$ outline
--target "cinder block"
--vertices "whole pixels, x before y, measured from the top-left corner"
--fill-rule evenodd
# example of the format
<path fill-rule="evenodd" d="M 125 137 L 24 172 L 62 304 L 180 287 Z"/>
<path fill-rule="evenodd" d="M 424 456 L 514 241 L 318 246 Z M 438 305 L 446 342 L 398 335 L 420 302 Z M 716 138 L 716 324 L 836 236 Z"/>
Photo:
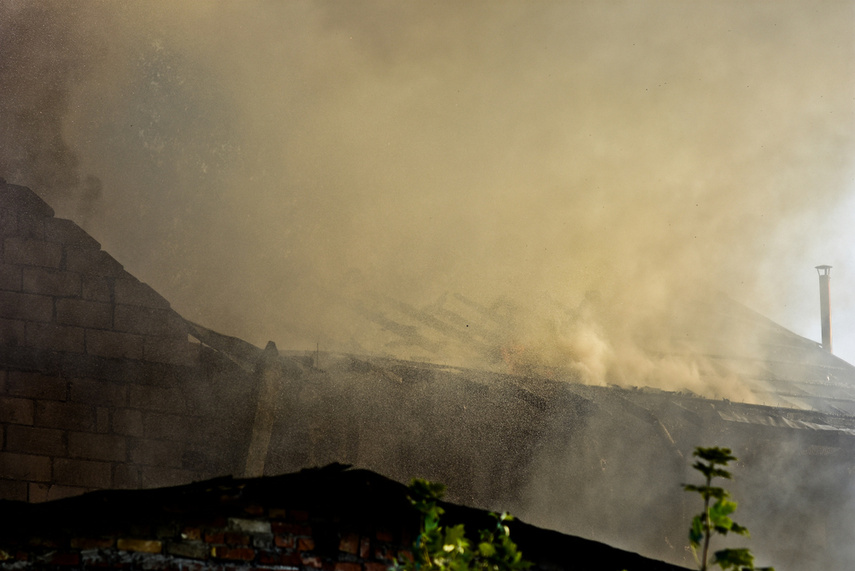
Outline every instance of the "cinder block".
<path fill-rule="evenodd" d="M 21 291 L 23 286 L 23 270 L 22 266 L 0 263 L 0 290 Z"/>
<path fill-rule="evenodd" d="M 92 275 L 83 275 L 81 279 L 82 281 L 82 298 L 88 300 L 109 303 L 112 301 L 112 283 L 110 278 Z"/>
<path fill-rule="evenodd" d="M 23 238 L 38 240 L 44 240 L 44 222 L 45 218 L 41 216 L 33 216 L 26 213 L 19 213 L 18 219 L 17 236 Z"/>
<path fill-rule="evenodd" d="M 67 451 L 63 436 L 63 432 L 59 430 L 16 425 L 8 425 L 6 433 L 6 449 L 10 451 L 51 456 L 65 456 Z"/>
<path fill-rule="evenodd" d="M 131 305 L 117 304 L 115 308 L 114 329 L 119 331 L 157 336 L 177 337 L 186 340 L 187 335 L 185 326 L 179 316 L 173 310 Z"/>
<path fill-rule="evenodd" d="M 62 377 L 45 375 L 38 373 L 15 371 L 9 371 L 7 379 L 7 391 L 10 396 L 50 400 L 66 400 L 68 381 Z"/>
<path fill-rule="evenodd" d="M 85 248 L 66 246 L 65 248 L 66 260 L 65 269 L 87 275 L 91 275 L 111 277 L 118 277 L 126 274 L 122 265 L 104 251 L 90 248 Z"/>
<path fill-rule="evenodd" d="M 118 304 L 143 306 L 145 307 L 167 309 L 171 308 L 169 302 L 148 285 L 134 278 L 127 279 L 117 279 L 114 284 L 115 302 Z"/>
<path fill-rule="evenodd" d="M 122 384 L 99 380 L 87 379 L 73 379 L 70 383 L 70 400 L 74 402 L 83 403 L 93 405 L 116 407 L 122 407 L 127 406 L 128 399 L 127 398 L 128 389 L 126 385 Z"/>
<path fill-rule="evenodd" d="M 101 329 L 112 329 L 113 310 L 111 304 L 79 299 L 56 299 L 56 319 L 59 324 Z"/>
<path fill-rule="evenodd" d="M 131 449 L 131 461 L 137 464 L 151 466 L 178 468 L 182 468 L 182 456 L 186 445 L 182 442 L 144 439 L 135 441 Z"/>
<path fill-rule="evenodd" d="M 51 458 L 44 456 L 6 452 L 0 452 L 0 478 L 4 478 L 27 481 L 47 482 L 51 480 Z"/>
<path fill-rule="evenodd" d="M 100 251 L 101 246 L 98 242 L 73 222 L 69 220 L 58 218 L 48 218 L 44 220 L 44 239 L 47 241 L 60 243 L 69 246 L 74 246 L 82 248 L 93 248 Z"/>
<path fill-rule="evenodd" d="M 58 244 L 41 240 L 13 237 L 8 237 L 3 240 L 4 250 L 4 263 L 46 267 L 59 268 L 62 257 L 62 247 Z"/>
<path fill-rule="evenodd" d="M 29 483 L 29 502 L 34 503 L 39 503 L 77 496 L 90 490 L 86 488 L 71 486 L 64 486 L 48 484 L 34 483 Z"/>
<path fill-rule="evenodd" d="M 143 356 L 143 336 L 125 333 L 87 329 L 85 336 L 87 353 L 94 355 L 110 358 L 123 359 L 133 359 L 140 360 Z"/>
<path fill-rule="evenodd" d="M 25 267 L 22 273 L 22 288 L 23 292 L 57 296 L 81 296 L 81 276 L 77 273 L 59 270 L 35 267 Z"/>
<path fill-rule="evenodd" d="M 127 461 L 127 442 L 125 437 L 107 434 L 97 434 L 85 432 L 68 432 L 68 451 L 70 457 L 97 460 L 122 462 Z"/>
<path fill-rule="evenodd" d="M 53 481 L 58 484 L 102 489 L 110 487 L 112 479 L 112 469 L 110 463 L 97 461 L 59 458 L 55 458 L 53 464 Z"/>
<path fill-rule="evenodd" d="M 118 464 L 114 466 L 112 487 L 119 489 L 137 489 L 141 487 L 141 481 L 138 467 L 131 464 Z"/>
<path fill-rule="evenodd" d="M 200 426 L 194 426 L 194 421 L 193 417 L 171 414 L 163 414 L 146 412 L 143 417 L 144 434 L 146 438 L 179 441 L 186 441 L 188 435 L 192 434 L 195 430 L 203 430 Z"/>
<path fill-rule="evenodd" d="M 0 346 L 10 347 L 14 347 L 25 344 L 25 322 L 20 320 L 0 319 Z"/>
<path fill-rule="evenodd" d="M 84 341 L 84 331 L 82 327 L 67 326 L 36 322 L 27 322 L 25 344 L 27 346 L 55 351 L 75 353 L 83 353 L 85 348 Z"/>
<path fill-rule="evenodd" d="M 101 433 L 106 433 L 110 432 L 111 421 L 110 420 L 110 409 L 106 407 L 96 407 L 95 411 L 96 417 L 96 432 Z"/>
<path fill-rule="evenodd" d="M 34 402 L 28 399 L 18 398 L 0 397 L 0 418 L 5 423 L 27 425 L 33 425 L 34 417 Z"/>
<path fill-rule="evenodd" d="M 138 437 L 142 437 L 144 433 L 143 417 L 141 411 L 132 409 L 114 409 L 112 412 L 112 431 L 117 434 Z"/>
<path fill-rule="evenodd" d="M 26 481 L 1 479 L 0 482 L 0 499 L 15 501 L 27 501 L 28 497 L 28 486 Z"/>
<path fill-rule="evenodd" d="M 142 488 L 151 488 L 173 486 L 191 483 L 194 479 L 192 472 L 185 470 L 171 468 L 143 466 L 140 469 Z"/>
<path fill-rule="evenodd" d="M 200 344 L 187 342 L 186 335 L 179 338 L 146 337 L 144 345 L 144 354 L 143 359 L 147 361 L 184 366 L 192 366 L 198 363 L 200 358 Z"/>
<path fill-rule="evenodd" d="M 132 408 L 165 412 L 171 412 L 182 413 L 186 411 L 186 403 L 185 396 L 182 390 L 178 388 L 166 388 L 147 385 L 132 385 L 129 390 L 129 403 Z"/>
<path fill-rule="evenodd" d="M 4 291 L 0 290 L 0 318 L 18 319 L 25 320 L 47 322 L 52 321 L 54 301 L 52 297 L 18 292 Z"/>
<path fill-rule="evenodd" d="M 17 213 L 7 208 L 0 208 L 0 237 L 17 235 Z M 4 203 L 0 206 L 6 206 Z"/>
<path fill-rule="evenodd" d="M 65 402 L 39 400 L 35 402 L 35 426 L 82 431 L 94 431 L 95 423 L 93 407 L 87 405 Z"/>

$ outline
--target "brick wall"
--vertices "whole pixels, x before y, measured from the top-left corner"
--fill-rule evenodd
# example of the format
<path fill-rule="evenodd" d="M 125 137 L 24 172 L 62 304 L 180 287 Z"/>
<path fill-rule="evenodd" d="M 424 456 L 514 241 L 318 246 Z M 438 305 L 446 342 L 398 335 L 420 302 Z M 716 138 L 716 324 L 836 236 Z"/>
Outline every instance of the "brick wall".
<path fill-rule="evenodd" d="M 157 292 L 125 271 L 122 265 L 101 249 L 99 243 L 71 221 L 56 218 L 52 209 L 28 189 L 0 182 L 0 497 L 38 502 L 102 488 L 131 488 L 170 485 L 235 472 L 249 406 L 245 371 L 233 366 L 215 351 L 188 338 L 188 325 Z M 240 386 L 244 398 L 235 398 Z"/>

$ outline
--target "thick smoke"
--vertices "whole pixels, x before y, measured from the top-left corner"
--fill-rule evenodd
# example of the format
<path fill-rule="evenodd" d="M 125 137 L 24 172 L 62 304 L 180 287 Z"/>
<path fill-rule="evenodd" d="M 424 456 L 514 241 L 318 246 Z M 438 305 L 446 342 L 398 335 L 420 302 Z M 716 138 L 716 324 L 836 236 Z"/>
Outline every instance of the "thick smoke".
<path fill-rule="evenodd" d="M 846 204 L 853 173 L 853 21 L 851 4 L 741 2 L 716 6 L 668 1 L 633 3 L 358 3 L 89 2 L 7 2 L 1 7 L 2 176 L 41 192 L 63 215 L 79 221 L 127 268 L 162 292 L 184 316 L 261 345 L 272 338 L 282 347 L 394 351 L 371 337 L 350 302 L 370 292 L 423 307 L 448 292 L 460 292 L 490 308 L 502 299 L 515 309 L 517 332 L 505 341 L 506 350 L 522 347 L 537 366 L 567 365 L 589 382 L 668 385 L 676 377 L 703 394 L 702 361 L 649 358 L 640 341 L 673 337 L 672 309 L 682 298 L 722 291 L 808 335 L 816 320 L 814 264 L 844 265 L 834 284 L 848 277 L 836 234 L 847 231 L 845 217 L 830 217 Z M 837 294 L 837 309 L 849 308 L 850 301 Z"/>

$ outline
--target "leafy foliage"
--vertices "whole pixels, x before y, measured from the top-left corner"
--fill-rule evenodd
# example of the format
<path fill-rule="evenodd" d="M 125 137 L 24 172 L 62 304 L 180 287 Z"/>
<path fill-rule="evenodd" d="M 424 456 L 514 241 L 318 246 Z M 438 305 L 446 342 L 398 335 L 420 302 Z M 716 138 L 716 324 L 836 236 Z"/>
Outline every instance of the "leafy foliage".
<path fill-rule="evenodd" d="M 471 570 L 494 571 L 521 571 L 530 567 L 532 563 L 522 560 L 522 554 L 511 539 L 507 523 L 513 519 L 509 514 L 492 514 L 497 520 L 494 529 L 480 530 L 477 544 L 467 539 L 463 524 L 447 527 L 440 525 L 440 516 L 445 512 L 437 503 L 444 493 L 445 486 L 416 478 L 409 486 L 409 497 L 412 504 L 423 515 L 420 533 L 414 542 L 412 560 L 406 559 L 398 562 L 389 569 L 396 571 L 458 571 Z"/>
<path fill-rule="evenodd" d="M 708 567 L 710 542 L 714 534 L 725 535 L 732 533 L 749 536 L 748 529 L 734 522 L 730 516 L 737 509 L 737 503 L 730 499 L 729 493 L 723 488 L 711 485 L 713 478 L 732 479 L 732 475 L 726 468 L 729 462 L 737 460 L 728 448 L 709 448 L 697 447 L 693 455 L 699 458 L 692 467 L 704 476 L 705 481 L 703 485 L 684 484 L 684 490 L 700 494 L 704 501 L 704 511 L 693 518 L 689 532 L 689 540 L 701 571 L 706 571 Z M 723 570 L 746 571 L 774 571 L 773 567 L 755 568 L 753 555 L 747 548 L 738 549 L 722 549 L 714 553 L 712 564 L 717 565 Z M 699 547 L 702 555 L 697 556 Z"/>

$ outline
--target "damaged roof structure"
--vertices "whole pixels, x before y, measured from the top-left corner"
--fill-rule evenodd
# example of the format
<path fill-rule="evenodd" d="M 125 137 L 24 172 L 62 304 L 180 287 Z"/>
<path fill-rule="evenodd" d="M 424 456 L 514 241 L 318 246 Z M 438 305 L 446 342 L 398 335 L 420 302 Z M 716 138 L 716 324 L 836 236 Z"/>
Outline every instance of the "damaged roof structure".
<path fill-rule="evenodd" d="M 740 460 L 733 489 L 740 506 L 740 521 L 754 531 L 753 550 L 781 570 L 855 563 L 848 541 L 855 435 L 855 367 L 731 300 L 706 300 L 704 326 L 674 333 L 681 343 L 651 344 L 649 352 L 666 357 L 681 348 L 698 354 L 699 374 L 738 380 L 745 396 L 740 400 L 644 387 L 589 385 L 575 371 L 546 365 L 525 356 L 525 349 L 498 343 L 513 323 L 502 307 L 484 307 L 460 294 L 451 294 L 421 309 L 391 299 L 371 298 L 343 302 L 411 359 L 353 353 L 280 351 L 272 342 L 264 349 L 183 319 L 161 295 L 129 273 L 73 222 L 56 218 L 52 209 L 28 188 L 2 183 L 0 193 L 0 498 L 33 503 L 68 498 L 99 490 L 159 488 L 226 476 L 269 477 L 339 462 L 402 482 L 418 476 L 446 483 L 451 501 L 482 509 L 508 511 L 537 526 L 600 541 L 672 563 L 689 565 L 685 526 L 698 507 L 682 496 L 681 484 L 691 479 L 691 453 L 696 446 L 729 446 Z M 493 364 L 481 368 L 466 366 L 473 355 Z M 720 343 L 735 331 L 747 341 Z M 466 356 L 456 362 L 441 355 Z"/>

